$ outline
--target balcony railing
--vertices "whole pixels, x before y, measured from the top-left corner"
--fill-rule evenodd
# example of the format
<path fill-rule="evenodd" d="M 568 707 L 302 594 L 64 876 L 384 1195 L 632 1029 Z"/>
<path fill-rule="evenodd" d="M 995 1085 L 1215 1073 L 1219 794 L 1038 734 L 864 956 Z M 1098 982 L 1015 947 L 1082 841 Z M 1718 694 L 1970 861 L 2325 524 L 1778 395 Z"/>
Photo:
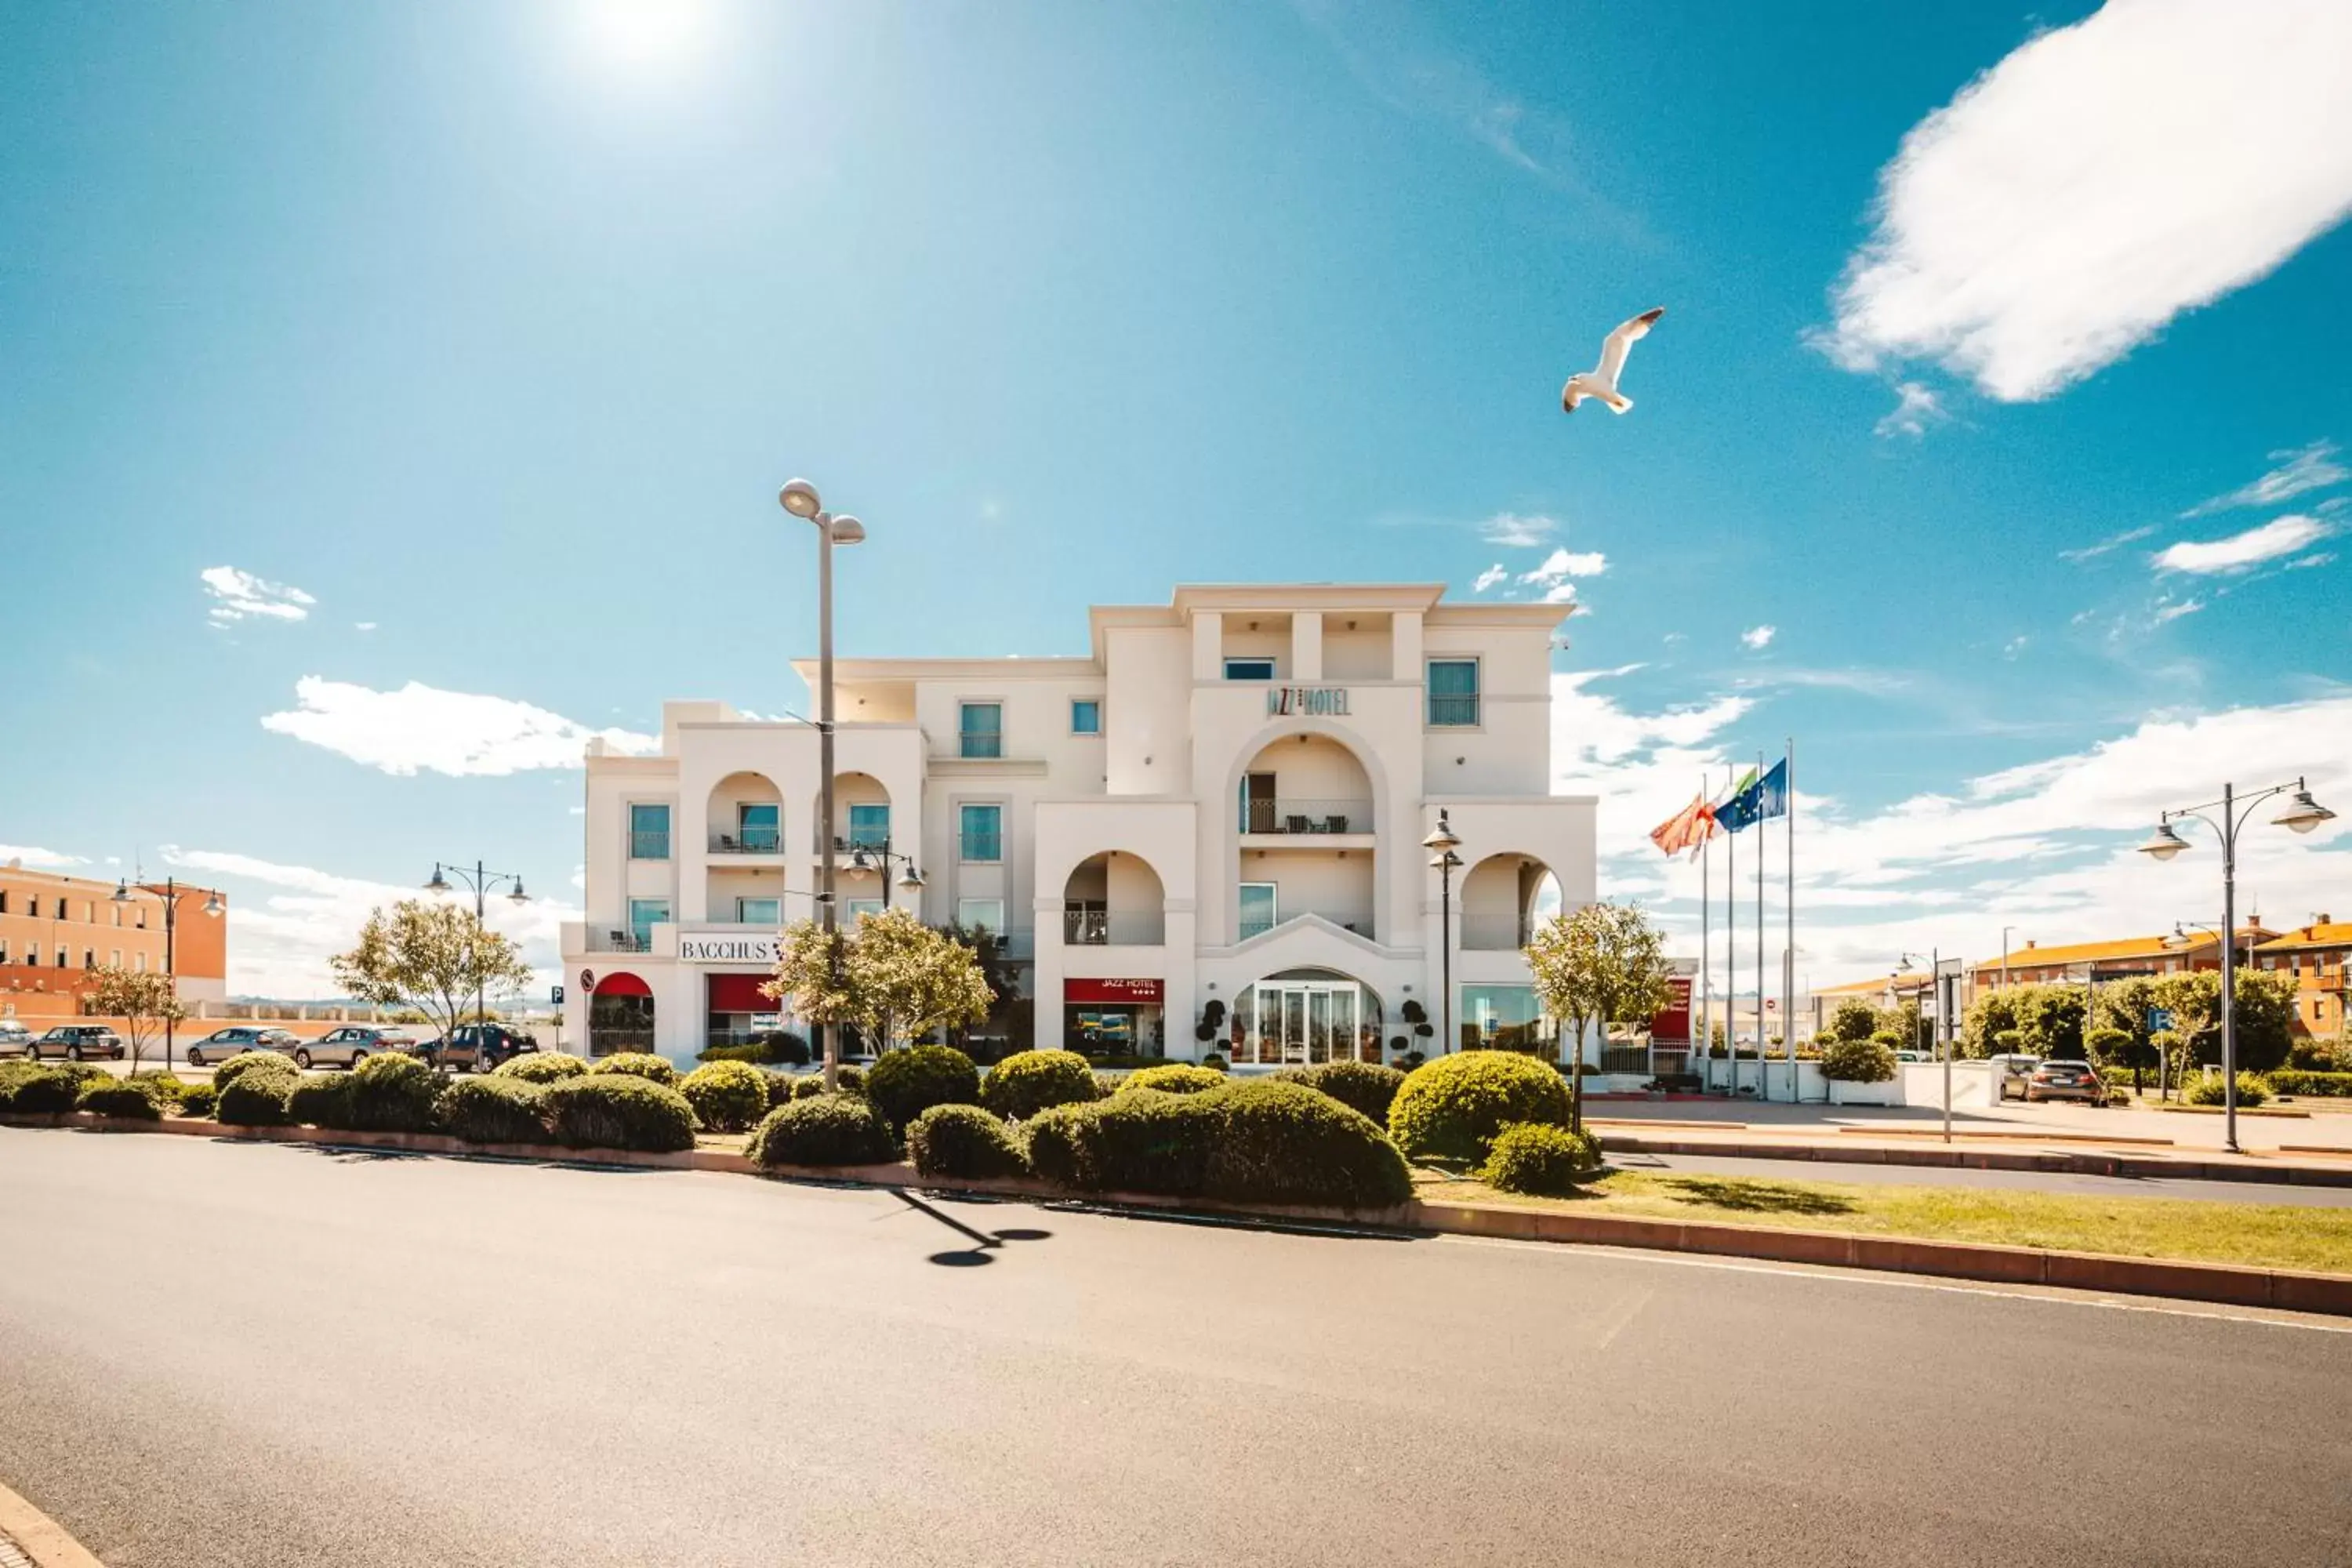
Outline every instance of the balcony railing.
<path fill-rule="evenodd" d="M 652 1053 L 655 1048 L 655 1031 L 650 1028 L 630 1028 L 592 1026 L 589 1032 L 589 1053 L 593 1058 L 625 1053 Z"/>
<path fill-rule="evenodd" d="M 1246 914 L 1238 922 L 1238 940 L 1246 940 L 1311 913 L 1356 934 L 1370 939 L 1375 936 L 1375 920 L 1370 911 L 1342 911 L 1327 910 L 1292 910 L 1274 921 Z"/>
<path fill-rule="evenodd" d="M 587 931 L 587 950 L 593 952 L 646 953 L 651 952 L 650 937 L 638 937 L 628 930 L 612 929 L 592 929 Z"/>
<path fill-rule="evenodd" d="M 887 827 L 849 828 L 836 835 L 833 841 L 835 853 L 845 856 L 860 847 L 880 850 L 889 847 L 892 836 Z M 824 840 L 821 828 L 811 833 L 809 841 L 813 852 L 823 854 Z"/>
<path fill-rule="evenodd" d="M 1476 727 L 1479 723 L 1479 698 L 1476 694 L 1462 695 L 1432 695 L 1428 699 L 1428 724 L 1433 727 Z"/>
<path fill-rule="evenodd" d="M 1535 921 L 1514 914 L 1465 912 L 1457 910 L 1454 917 L 1458 933 L 1458 946 L 1465 951 L 1515 951 L 1524 948 L 1533 933 Z"/>
<path fill-rule="evenodd" d="M 782 835 L 779 827 L 743 827 L 733 833 L 714 831 L 709 835 L 709 848 L 710 853 L 719 855 L 770 855 L 782 853 Z"/>
<path fill-rule="evenodd" d="M 1271 797 L 1249 799 L 1241 816 L 1240 830 L 1247 834 L 1297 835 L 1369 834 L 1373 831 L 1371 801 L 1364 799 Z"/>
<path fill-rule="evenodd" d="M 657 830 L 632 830 L 631 835 L 631 858 L 642 860 L 667 860 L 670 858 L 670 834 L 667 829 Z"/>
<path fill-rule="evenodd" d="M 1066 910 L 1064 916 L 1064 941 L 1068 945 L 1098 946 L 1160 945 L 1165 942 L 1165 914 L 1159 910 Z"/>
<path fill-rule="evenodd" d="M 999 731 L 969 731 L 959 733 L 959 756 L 965 759 L 992 760 L 1003 758 L 1003 735 Z"/>

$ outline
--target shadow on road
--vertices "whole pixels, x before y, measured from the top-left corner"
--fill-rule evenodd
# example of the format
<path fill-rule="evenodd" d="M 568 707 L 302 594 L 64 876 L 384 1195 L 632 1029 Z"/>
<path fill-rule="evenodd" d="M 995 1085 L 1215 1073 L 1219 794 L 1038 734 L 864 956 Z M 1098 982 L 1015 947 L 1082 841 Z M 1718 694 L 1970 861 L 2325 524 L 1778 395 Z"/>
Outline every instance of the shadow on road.
<path fill-rule="evenodd" d="M 1851 1213 L 1856 1205 L 1842 1196 L 1784 1184 L 1749 1178 L 1689 1177 L 1668 1178 L 1664 1184 L 1675 1197 L 1682 1201 L 1745 1212 L 1819 1215 Z"/>
<path fill-rule="evenodd" d="M 910 1208 L 972 1241 L 971 1247 L 952 1249 L 930 1255 L 928 1261 L 942 1267 L 979 1267 L 992 1264 L 996 1251 L 1006 1243 L 1050 1239 L 1053 1232 L 1030 1228 L 1010 1228 L 989 1233 L 971 1226 L 903 1188 L 890 1188 L 891 1194 Z"/>

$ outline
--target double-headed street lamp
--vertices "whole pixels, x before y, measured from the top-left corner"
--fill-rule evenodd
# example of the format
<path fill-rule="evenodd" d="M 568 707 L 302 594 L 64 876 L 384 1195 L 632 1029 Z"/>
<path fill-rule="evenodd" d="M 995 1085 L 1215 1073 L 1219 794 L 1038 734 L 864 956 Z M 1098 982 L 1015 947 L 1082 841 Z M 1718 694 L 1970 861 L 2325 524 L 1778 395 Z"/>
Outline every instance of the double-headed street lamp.
<path fill-rule="evenodd" d="M 919 892 L 927 884 L 912 856 L 893 852 L 886 839 L 879 845 L 858 844 L 853 847 L 849 865 L 851 875 L 861 877 L 872 875 L 878 869 L 883 877 L 884 908 L 889 909 L 892 880 L 888 874 L 891 864 L 898 863 L 904 868 L 896 880 L 896 886 L 912 894 Z"/>
<path fill-rule="evenodd" d="M 156 897 L 163 903 L 166 945 L 163 970 L 176 1001 L 175 934 L 178 906 L 183 894 L 195 889 L 179 889 L 174 879 L 168 879 L 161 889 L 144 884 L 137 890 L 131 889 L 126 879 L 121 879 L 110 901 L 119 906 L 131 903 L 137 897 Z M 225 909 L 216 891 L 208 891 L 201 911 L 209 918 L 220 918 Z M 175 1019 L 166 1013 L 166 1072 L 172 1071 Z"/>
<path fill-rule="evenodd" d="M 858 543 L 866 537 L 857 518 L 826 513 L 815 486 L 797 477 L 781 488 L 779 502 L 789 514 L 812 523 L 817 531 L 820 675 L 818 694 L 821 782 L 820 799 L 820 884 L 817 899 L 830 965 L 837 962 L 837 908 L 835 897 L 835 697 L 833 636 L 832 552 L 835 546 Z M 834 1092 L 838 1083 L 839 1041 L 837 1026 L 827 1022 L 819 1026 L 825 1091 Z"/>
<path fill-rule="evenodd" d="M 2271 821 L 2301 836 L 2309 833 L 2336 815 L 2315 801 L 2303 777 L 2242 796 L 2227 782 L 2221 800 L 2161 813 L 2158 825 L 2138 849 L 2159 861 L 2168 861 L 2190 847 L 2172 825 L 2180 820 L 2200 820 L 2217 834 L 2222 851 L 2223 908 L 2221 932 L 2223 943 L 2221 992 L 2226 1149 L 2240 1152 L 2236 1128 L 2237 1108 L 2234 995 L 2235 918 L 2234 902 L 2235 861 L 2239 834 L 2259 802 L 2283 795 L 2288 795 L 2286 809 Z"/>
<path fill-rule="evenodd" d="M 478 930 L 486 924 L 486 909 L 488 893 L 499 887 L 511 885 L 508 901 L 518 907 L 530 902 L 520 874 L 488 873 L 479 860 L 470 872 L 461 865 L 436 863 L 432 879 L 425 886 L 425 890 L 444 900 L 455 891 L 446 873 L 453 872 L 475 891 Z M 478 968 L 476 1023 L 484 1022 L 485 996 Z"/>
<path fill-rule="evenodd" d="M 1442 807 L 1437 827 L 1423 841 L 1423 847 L 1433 852 L 1429 866 L 1441 870 L 1441 1022 L 1444 1054 L 1453 1052 L 1455 1043 L 1450 1020 L 1454 999 L 1451 978 L 1450 887 L 1452 873 L 1465 864 L 1455 852 L 1463 842 L 1451 831 L 1448 811 Z M 1580 1040 L 1578 1058 L 1581 1061 Z"/>

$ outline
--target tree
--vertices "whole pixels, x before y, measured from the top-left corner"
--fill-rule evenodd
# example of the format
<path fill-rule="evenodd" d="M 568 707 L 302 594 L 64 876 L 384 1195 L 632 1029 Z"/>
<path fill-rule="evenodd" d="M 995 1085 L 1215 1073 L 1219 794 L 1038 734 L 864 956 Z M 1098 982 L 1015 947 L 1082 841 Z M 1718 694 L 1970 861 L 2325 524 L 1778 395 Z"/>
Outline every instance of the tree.
<path fill-rule="evenodd" d="M 2242 1072 L 2270 1071 L 2284 1064 L 2291 1045 L 2297 1002 L 2295 981 L 2292 974 L 2240 967 L 2233 977 L 2237 1068 Z M 2193 971 L 2162 978 L 2155 987 L 2159 1005 L 2173 1015 L 2173 1029 L 2181 1036 L 2190 1062 L 2211 1065 L 2221 1062 L 2220 973 L 2216 971 Z"/>
<path fill-rule="evenodd" d="M 952 923 L 939 928 L 944 936 L 971 950 L 983 979 L 995 998 L 988 1016 L 975 1026 L 1004 1037 L 1007 1052 L 1029 1048 L 1033 1010 L 1019 991 L 1019 969 L 1010 956 L 1003 933 L 987 928 Z M 954 1042 L 971 1053 L 967 1026 L 953 1027 Z"/>
<path fill-rule="evenodd" d="M 1963 1019 L 1959 1055 L 1979 1059 L 1996 1054 L 2000 1048 L 1998 1042 L 2000 1034 L 2019 1030 L 2018 998 L 2024 986 L 2005 986 L 1980 994 L 1968 1007 Z"/>
<path fill-rule="evenodd" d="M 444 1039 L 473 1015 L 477 992 L 516 989 L 530 982 L 531 973 L 512 940 L 486 927 L 468 908 L 415 899 L 371 912 L 354 949 L 330 960 L 337 981 L 352 997 L 383 1006 L 415 1008 Z"/>
<path fill-rule="evenodd" d="M 1830 1018 L 1826 1031 L 1830 1038 L 1843 1041 L 1861 1041 L 1870 1039 L 1879 1027 L 1878 1014 L 1868 1003 L 1857 998 L 1849 998 L 1840 1002 Z"/>
<path fill-rule="evenodd" d="M 157 1026 L 184 1020 L 189 1014 L 178 998 L 172 977 L 161 972 L 134 972 L 118 965 L 105 965 L 96 971 L 97 984 L 85 1001 L 89 1013 L 123 1018 L 131 1072 L 139 1071 L 147 1040 Z"/>
<path fill-rule="evenodd" d="M 1672 968 L 1664 954 L 1664 937 L 1638 908 L 1594 902 L 1540 926 L 1525 950 L 1544 1012 L 1564 1024 L 1573 1042 L 1571 1126 L 1581 1131 L 1582 1041 L 1590 1028 L 1615 1023 L 1646 1026 L 1673 1002 Z"/>
<path fill-rule="evenodd" d="M 879 915 L 862 914 L 854 933 L 827 931 L 814 920 L 795 921 L 780 933 L 780 960 L 765 992 L 790 1002 L 794 1015 L 814 1026 L 854 1024 L 886 1046 L 896 1036 L 919 1037 L 938 1028 L 980 1022 L 996 1000 L 973 950 L 921 923 L 911 911 L 896 908 Z M 835 1064 L 827 1061 L 828 1081 Z"/>

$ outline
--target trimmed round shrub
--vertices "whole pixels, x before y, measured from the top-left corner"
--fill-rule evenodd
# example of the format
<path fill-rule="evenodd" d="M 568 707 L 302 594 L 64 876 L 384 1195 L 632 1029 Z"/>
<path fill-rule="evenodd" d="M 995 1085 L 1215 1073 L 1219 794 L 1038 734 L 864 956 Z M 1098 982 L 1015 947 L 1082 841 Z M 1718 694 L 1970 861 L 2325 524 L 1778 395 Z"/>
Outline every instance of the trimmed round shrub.
<path fill-rule="evenodd" d="M 961 1050 L 939 1045 L 920 1045 L 887 1051 L 865 1075 L 865 1096 L 896 1137 L 918 1116 L 933 1106 L 978 1103 L 981 1076 L 971 1059 Z"/>
<path fill-rule="evenodd" d="M 237 1068 L 224 1085 L 216 1073 L 216 1120 L 226 1125 L 271 1126 L 287 1124 L 289 1100 L 303 1077 L 290 1060 L 273 1052 L 250 1052 L 233 1058 L 220 1068 L 221 1075 Z"/>
<path fill-rule="evenodd" d="M 544 1085 L 588 1073 L 591 1066 L 586 1059 L 577 1056 L 560 1052 L 540 1051 L 512 1057 L 494 1068 L 491 1076 Z"/>
<path fill-rule="evenodd" d="M 2203 1106 L 2221 1106 L 2226 1104 L 2226 1080 L 2221 1074 L 2200 1076 L 2189 1083 L 2185 1096 L 2189 1104 Z M 2241 1109 L 2260 1106 L 2272 1097 L 2272 1082 L 2262 1075 L 2241 1072 L 2237 1077 L 2236 1102 Z"/>
<path fill-rule="evenodd" d="M 342 1073 L 300 1079 L 286 1100 L 286 1118 L 289 1122 L 332 1130 L 352 1129 L 356 1123 L 352 1108 L 353 1082 L 351 1074 Z"/>
<path fill-rule="evenodd" d="M 1206 1191 L 1211 1195 L 1237 1201 L 1367 1208 L 1393 1206 L 1412 1196 L 1411 1174 L 1397 1149 L 1372 1121 L 1328 1094 L 1296 1084 L 1260 1080 L 1236 1082 L 1198 1098 L 1219 1115 L 1207 1171 Z"/>
<path fill-rule="evenodd" d="M 797 1075 L 759 1068 L 767 1100 L 767 1109 L 772 1109 L 791 1101 L 799 1079 Z"/>
<path fill-rule="evenodd" d="M 866 1078 L 859 1068 L 850 1066 L 838 1067 L 836 1077 L 837 1092 L 862 1097 L 865 1092 Z M 811 1098 L 825 1093 L 823 1074 L 821 1070 L 797 1078 L 792 1093 L 794 1099 Z"/>
<path fill-rule="evenodd" d="M 980 1103 L 1000 1115 L 1023 1121 L 1055 1105 L 1089 1103 L 1098 1097 L 1090 1065 L 1083 1056 L 1066 1050 L 1048 1049 L 1015 1053 L 992 1067 L 980 1087 Z"/>
<path fill-rule="evenodd" d="M 452 1082 L 443 1095 L 438 1110 L 443 1127 L 458 1139 L 479 1143 L 543 1143 L 549 1138 L 543 1117 L 548 1087 L 520 1078 L 502 1078 L 497 1074 L 469 1076 Z"/>
<path fill-rule="evenodd" d="M 1223 1073 L 1229 1071 L 1229 1064 L 1225 1057 L 1219 1053 L 1212 1052 L 1202 1058 L 1199 1065 L 1215 1072 Z"/>
<path fill-rule="evenodd" d="M 162 1111 L 154 1094 L 140 1085 L 110 1077 L 89 1081 L 80 1086 L 77 1102 L 80 1110 L 102 1116 L 147 1121 L 161 1121 Z"/>
<path fill-rule="evenodd" d="M 21 1114 L 65 1114 L 76 1109 L 83 1079 L 57 1067 L 36 1067 L 19 1075 L 6 1109 Z"/>
<path fill-rule="evenodd" d="M 1406 1076 L 1402 1070 L 1375 1063 L 1344 1060 L 1285 1070 L 1273 1076 L 1280 1081 L 1294 1081 L 1328 1095 L 1385 1127 L 1392 1102 Z"/>
<path fill-rule="evenodd" d="M 1598 1169 L 1602 1156 L 1596 1138 L 1549 1124 L 1519 1124 L 1505 1128 L 1495 1139 L 1478 1177 L 1488 1185 L 1504 1192 L 1544 1195 L 1562 1195 L 1574 1192 L 1578 1182 Z"/>
<path fill-rule="evenodd" d="M 616 1053 L 591 1063 L 588 1070 L 593 1074 L 634 1076 L 664 1087 L 675 1088 L 678 1076 L 675 1068 L 666 1058 L 649 1053 Z"/>
<path fill-rule="evenodd" d="M 199 1081 L 184 1084 L 180 1096 L 178 1114 L 185 1118 L 201 1119 L 213 1116 L 216 1109 L 217 1090 L 211 1082 Z"/>
<path fill-rule="evenodd" d="M 543 1100 L 550 1131 L 556 1142 L 572 1147 L 669 1152 L 694 1147 L 695 1114 L 690 1104 L 676 1090 L 629 1072 L 578 1075 L 544 1087 Z"/>
<path fill-rule="evenodd" d="M 1106 1100 L 1049 1107 L 1024 1122 L 1030 1161 L 1035 1173 L 1063 1185 L 1079 1189 L 1192 1195 L 1205 1190 L 1209 1161 L 1221 1118 L 1209 1095 L 1155 1092 L 1120 1095 Z"/>
<path fill-rule="evenodd" d="M 1822 1068 L 1826 1079 L 1859 1083 L 1889 1082 L 1895 1075 L 1897 1061 L 1894 1049 L 1877 1037 L 1859 1040 L 1831 1039 L 1822 1046 Z"/>
<path fill-rule="evenodd" d="M 1482 1162 L 1502 1128 L 1516 1123 L 1568 1124 L 1571 1111 L 1569 1087 L 1557 1068 L 1517 1052 L 1477 1051 L 1440 1057 L 1408 1074 L 1392 1100 L 1387 1124 L 1397 1147 L 1407 1154 Z"/>
<path fill-rule="evenodd" d="M 783 1166 L 838 1166 L 884 1163 L 896 1159 L 896 1150 L 887 1128 L 870 1103 L 861 1097 L 840 1093 L 799 1099 L 767 1114 L 755 1131 L 747 1151 L 751 1159 L 764 1169 Z"/>
<path fill-rule="evenodd" d="M 398 1052 L 370 1055 L 341 1079 L 349 1082 L 348 1127 L 352 1130 L 421 1133 L 436 1125 L 437 1102 L 446 1082 L 432 1068 L 419 1059 Z"/>
<path fill-rule="evenodd" d="M 742 1062 L 720 1060 L 704 1064 L 684 1077 L 678 1087 L 705 1127 L 726 1132 L 742 1131 L 753 1126 L 769 1109 L 768 1081 L 758 1069 Z"/>
<path fill-rule="evenodd" d="M 1143 1068 L 1129 1074 L 1116 1085 L 1115 1092 L 1150 1089 L 1177 1094 L 1193 1094 L 1223 1087 L 1227 1081 L 1225 1076 L 1213 1069 L 1185 1063 L 1171 1063 L 1166 1065 Z"/>
<path fill-rule="evenodd" d="M 190 1086 L 173 1073 L 160 1068 L 132 1073 L 124 1080 L 138 1087 L 153 1100 L 161 1110 L 169 1114 L 180 1106 Z"/>
<path fill-rule="evenodd" d="M 925 1110 L 908 1123 L 906 1133 L 908 1156 L 919 1174 L 938 1178 L 994 1178 L 1027 1175 L 1030 1163 L 1022 1142 L 1008 1123 L 979 1106 L 967 1103 L 941 1103 Z"/>

